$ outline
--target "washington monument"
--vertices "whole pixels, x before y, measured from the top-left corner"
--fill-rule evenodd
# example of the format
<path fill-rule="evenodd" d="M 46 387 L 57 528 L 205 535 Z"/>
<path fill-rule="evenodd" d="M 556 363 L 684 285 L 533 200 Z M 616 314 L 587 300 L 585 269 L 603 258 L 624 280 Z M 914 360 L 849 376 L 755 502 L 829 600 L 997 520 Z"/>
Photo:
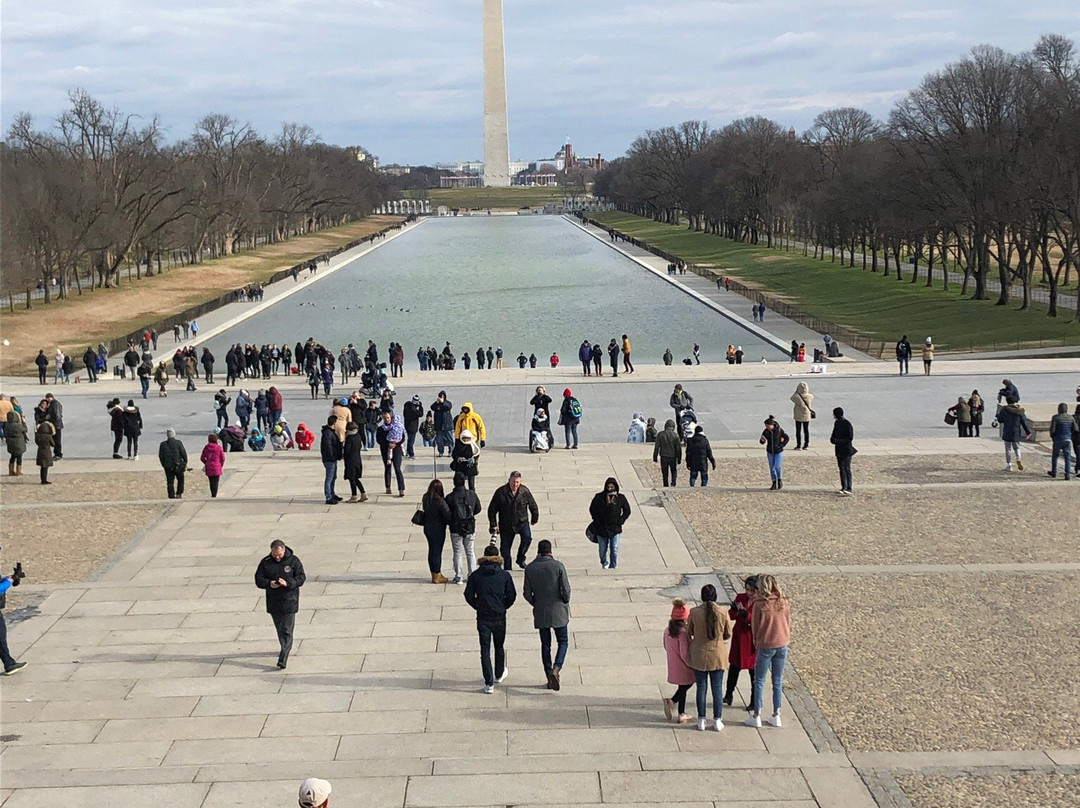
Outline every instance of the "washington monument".
<path fill-rule="evenodd" d="M 485 130 L 484 183 L 485 187 L 509 187 L 510 183 L 504 33 L 502 0 L 483 0 L 484 95 L 484 126 Z"/>

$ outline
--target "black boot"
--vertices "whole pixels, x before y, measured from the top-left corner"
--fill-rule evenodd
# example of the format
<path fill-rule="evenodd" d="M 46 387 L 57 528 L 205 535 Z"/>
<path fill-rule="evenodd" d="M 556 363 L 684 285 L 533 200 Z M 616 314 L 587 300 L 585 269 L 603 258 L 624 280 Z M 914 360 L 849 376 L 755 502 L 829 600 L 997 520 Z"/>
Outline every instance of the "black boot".
<path fill-rule="evenodd" d="M 781 490 L 783 486 L 782 479 L 777 479 L 776 484 L 776 486 L 777 490 Z"/>

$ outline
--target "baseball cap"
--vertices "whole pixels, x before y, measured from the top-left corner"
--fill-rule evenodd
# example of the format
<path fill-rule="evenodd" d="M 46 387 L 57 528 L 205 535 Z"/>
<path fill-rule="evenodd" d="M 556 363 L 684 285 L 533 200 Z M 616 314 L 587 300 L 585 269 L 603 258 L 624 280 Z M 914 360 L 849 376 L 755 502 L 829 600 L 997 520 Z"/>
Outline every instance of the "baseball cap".
<path fill-rule="evenodd" d="M 300 785 L 298 797 L 299 808 L 318 808 L 324 804 L 331 794 L 332 789 L 330 782 L 317 778 L 308 778 Z"/>

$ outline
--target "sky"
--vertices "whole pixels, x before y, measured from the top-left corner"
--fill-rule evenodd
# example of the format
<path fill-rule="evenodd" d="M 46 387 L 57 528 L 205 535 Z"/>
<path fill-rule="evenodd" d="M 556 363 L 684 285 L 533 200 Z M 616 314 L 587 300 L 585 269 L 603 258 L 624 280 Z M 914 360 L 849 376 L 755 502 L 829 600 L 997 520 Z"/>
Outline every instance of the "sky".
<path fill-rule="evenodd" d="M 285 122 L 308 123 L 326 143 L 363 146 L 386 163 L 419 164 L 483 158 L 481 0 L 4 0 L 0 13 L 0 123 L 5 133 L 16 115 L 26 111 L 46 128 L 66 106 L 69 91 L 79 86 L 110 107 L 139 116 L 159 115 L 171 139 L 183 139 L 205 113 L 226 113 L 270 136 Z M 504 0 L 511 156 L 515 161 L 550 157 L 570 137 L 577 153 L 618 157 L 645 131 L 700 118 L 720 127 L 739 117 L 762 115 L 803 132 L 821 110 L 854 105 L 885 119 L 892 103 L 931 72 L 963 57 L 974 45 L 991 44 L 1016 53 L 1030 49 L 1042 33 L 1058 33 L 1080 43 L 1080 0 L 748 0 L 652 0 Z"/>

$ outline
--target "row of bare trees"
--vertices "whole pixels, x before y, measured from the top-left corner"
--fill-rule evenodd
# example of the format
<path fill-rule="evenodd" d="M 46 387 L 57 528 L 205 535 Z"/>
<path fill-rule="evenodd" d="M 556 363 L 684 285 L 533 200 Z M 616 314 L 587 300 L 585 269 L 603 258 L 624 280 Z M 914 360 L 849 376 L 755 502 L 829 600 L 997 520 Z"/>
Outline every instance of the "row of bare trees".
<path fill-rule="evenodd" d="M 277 242 L 367 215 L 383 200 L 383 179 L 358 149 L 325 145 L 307 125 L 285 124 L 275 138 L 266 138 L 228 115 L 211 114 L 201 119 L 188 139 L 168 144 L 158 117 L 145 120 L 106 107 L 81 89 L 70 93 L 70 106 L 49 129 L 39 129 L 27 114 L 16 118 L 0 151 L 0 261 L 5 288 L 14 290 L 41 281 L 48 301 L 54 279 L 61 297 L 73 286 L 81 293 L 85 281 L 93 288 L 119 285 L 122 266 L 134 266 L 138 277 L 160 271 L 164 263 L 197 263 L 260 244 Z"/>
<path fill-rule="evenodd" d="M 855 265 L 858 253 L 865 268 L 902 278 L 905 266 L 911 269 L 910 283 L 919 282 L 919 264 L 926 266 L 926 285 L 943 276 L 947 288 L 950 270 L 963 272 L 962 292 L 984 300 L 997 293 L 997 304 L 1008 305 L 1017 287 L 1022 290 L 1021 308 L 1028 308 L 1033 284 L 1047 287 L 1050 316 L 1058 316 L 1058 289 L 1080 275 L 1080 66 L 1073 41 L 1048 34 L 1028 53 L 1018 55 L 981 45 L 963 59 L 929 75 L 894 106 L 887 122 L 879 122 L 862 109 L 842 108 L 823 112 L 803 136 L 761 117 L 738 120 L 717 131 L 699 120 L 647 133 L 636 140 L 626 156 L 612 164 L 597 178 L 596 193 L 612 200 L 624 211 L 754 244 L 791 249 Z"/>

